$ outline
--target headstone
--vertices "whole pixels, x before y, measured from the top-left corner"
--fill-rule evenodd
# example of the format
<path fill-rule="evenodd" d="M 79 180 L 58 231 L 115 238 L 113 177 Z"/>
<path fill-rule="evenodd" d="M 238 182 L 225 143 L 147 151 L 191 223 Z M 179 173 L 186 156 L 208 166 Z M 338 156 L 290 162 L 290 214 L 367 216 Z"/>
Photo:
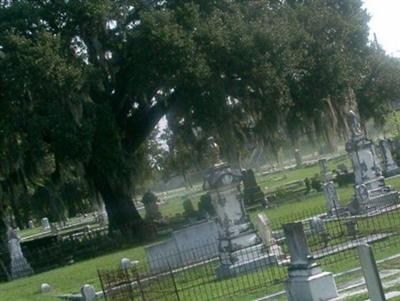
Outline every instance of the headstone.
<path fill-rule="evenodd" d="M 120 268 L 123 269 L 128 269 L 132 267 L 132 264 L 130 259 L 126 258 L 122 258 L 120 262 Z"/>
<path fill-rule="evenodd" d="M 384 301 L 386 300 L 383 288 L 379 274 L 374 256 L 372 250 L 370 246 L 365 244 L 358 246 L 358 252 L 362 269 L 366 283 L 370 300 L 377 301 Z"/>
<path fill-rule="evenodd" d="M 288 271 L 288 278 L 285 282 L 285 288 L 287 295 L 289 301 L 326 301 L 338 297 L 338 294 L 335 281 L 332 274 L 328 272 L 324 272 L 314 260 L 308 246 L 302 222 L 286 224 L 283 227 L 290 256 L 290 265 Z"/>
<path fill-rule="evenodd" d="M 96 297 L 96 292 L 93 286 L 88 284 L 85 284 L 85 285 L 81 287 L 82 301 L 91 301 L 96 300 L 97 296 Z"/>
<path fill-rule="evenodd" d="M 325 182 L 328 182 L 332 180 L 332 174 L 329 169 L 326 159 L 321 159 L 319 160 L 320 170 L 321 176 Z"/>
<path fill-rule="evenodd" d="M 374 209 L 381 207 L 389 206 L 398 203 L 399 193 L 391 189 L 391 187 L 385 185 L 385 181 L 381 169 L 375 150 L 374 144 L 362 131 L 358 118 L 354 112 L 350 111 L 348 115 L 348 121 L 351 131 L 351 135 L 349 140 L 346 144 L 346 150 L 349 154 L 352 161 L 355 178 L 355 195 L 352 201 L 348 206 L 349 211 L 353 214 L 361 214 Z"/>
<path fill-rule="evenodd" d="M 276 243 L 275 242 L 275 241 L 272 234 L 272 230 L 269 219 L 268 219 L 266 215 L 262 213 L 258 213 L 256 221 L 257 221 L 257 227 L 259 232 L 259 236 L 260 236 L 265 246 L 270 246 Z"/>
<path fill-rule="evenodd" d="M 315 216 L 309 221 L 310 223 L 310 229 L 312 234 L 315 235 L 321 235 L 325 233 L 326 233 L 326 228 L 323 220 L 320 218 L 316 216 Z"/>
<path fill-rule="evenodd" d="M 54 235 L 58 235 L 59 233 L 59 229 L 57 225 L 57 223 L 51 223 L 50 228 L 51 226 L 51 233 Z"/>
<path fill-rule="evenodd" d="M 260 238 L 255 231 L 253 226 L 245 210 L 242 196 L 239 185 L 242 179 L 241 173 L 231 169 L 229 165 L 221 160 L 219 153 L 219 147 L 215 142 L 213 138 L 209 138 L 209 157 L 214 159 L 213 164 L 209 171 L 204 183 L 203 187 L 209 191 L 214 209 L 217 215 L 217 221 L 219 237 L 220 265 L 217 271 L 217 278 L 222 278 L 229 277 L 244 273 L 269 264 L 273 261 L 277 260 L 277 254 L 267 254 L 263 253 L 264 247 Z"/>
<path fill-rule="evenodd" d="M 384 176 L 388 177 L 396 175 L 400 173 L 400 169 L 398 165 L 393 158 L 393 156 L 391 150 L 390 141 L 389 141 L 385 139 L 379 141 L 379 145 L 383 158 L 383 172 Z"/>
<path fill-rule="evenodd" d="M 28 223 L 28 227 L 29 229 L 33 229 L 34 228 L 34 224 L 32 220 L 29 220 Z"/>
<path fill-rule="evenodd" d="M 159 210 L 158 198 L 157 197 L 153 192 L 149 191 L 148 191 L 143 195 L 142 202 L 144 204 L 146 215 L 146 219 L 151 220 L 156 220 L 161 219 L 162 216 Z"/>
<path fill-rule="evenodd" d="M 42 227 L 43 231 L 50 231 L 51 229 L 49 221 L 47 217 L 43 217 L 45 218 L 42 218 L 41 223 L 42 223 Z"/>
<path fill-rule="evenodd" d="M 27 261 L 22 252 L 20 241 L 19 237 L 16 230 L 10 229 L 8 232 L 8 246 L 9 252 L 11 259 L 11 278 L 15 279 L 32 275 L 33 271 L 30 265 Z"/>
<path fill-rule="evenodd" d="M 49 293 L 51 290 L 51 286 L 47 283 L 42 283 L 40 287 L 40 291 L 42 294 Z"/>
<path fill-rule="evenodd" d="M 256 181 L 256 179 L 254 173 L 252 169 L 247 169 L 249 170 L 242 170 L 243 187 L 244 187 L 243 191 L 244 195 L 244 202 L 246 207 L 251 207 L 259 205 L 266 207 L 267 203 L 266 198 L 264 194 L 259 186 Z"/>
<path fill-rule="evenodd" d="M 341 207 L 340 202 L 339 196 L 336 189 L 335 185 L 333 181 L 330 181 L 323 184 L 323 188 L 326 200 L 326 205 L 328 210 L 328 214 L 337 216 Z"/>
<path fill-rule="evenodd" d="M 294 154 L 297 168 L 298 167 L 302 167 L 302 159 L 299 149 L 295 149 L 294 152 Z"/>

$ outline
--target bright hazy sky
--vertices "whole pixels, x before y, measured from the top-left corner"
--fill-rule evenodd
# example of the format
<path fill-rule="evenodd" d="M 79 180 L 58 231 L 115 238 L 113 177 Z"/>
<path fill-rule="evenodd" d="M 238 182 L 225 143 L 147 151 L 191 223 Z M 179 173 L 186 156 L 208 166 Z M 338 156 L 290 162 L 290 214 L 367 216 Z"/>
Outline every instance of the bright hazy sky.
<path fill-rule="evenodd" d="M 371 38 L 373 38 L 373 33 L 376 33 L 378 41 L 386 51 L 388 54 L 400 57 L 400 0 L 364 0 L 365 6 L 371 16 L 370 25 L 371 34 Z"/>

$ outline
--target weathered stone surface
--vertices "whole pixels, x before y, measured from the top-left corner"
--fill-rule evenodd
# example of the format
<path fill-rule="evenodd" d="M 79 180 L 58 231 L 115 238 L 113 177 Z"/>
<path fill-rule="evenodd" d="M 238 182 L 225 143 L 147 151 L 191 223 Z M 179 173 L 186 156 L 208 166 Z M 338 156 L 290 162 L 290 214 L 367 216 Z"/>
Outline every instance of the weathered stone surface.
<path fill-rule="evenodd" d="M 375 150 L 374 144 L 366 136 L 362 131 L 357 117 L 354 112 L 350 111 L 348 117 L 348 122 L 351 127 L 351 136 L 349 140 L 346 144 L 346 149 L 350 156 L 352 161 L 355 178 L 355 196 L 348 207 L 349 211 L 353 214 L 359 214 L 380 207 L 385 207 L 397 203 L 399 198 L 399 192 L 392 190 L 390 186 L 386 186 L 382 172 Z"/>
<path fill-rule="evenodd" d="M 49 293 L 51 290 L 51 286 L 47 283 L 42 283 L 40 287 L 40 292 L 44 294 L 47 293 Z"/>
<path fill-rule="evenodd" d="M 43 219 L 42 217 L 41 224 L 42 222 L 42 227 L 43 231 L 47 231 L 51 230 L 50 224 L 48 219 L 49 218 L 45 217 Z"/>
<path fill-rule="evenodd" d="M 383 160 L 383 174 L 388 177 L 393 176 L 397 174 L 400 174 L 400 169 L 398 165 L 393 158 L 392 152 L 391 149 L 391 145 L 390 141 L 389 141 L 385 139 L 379 141 L 379 146 L 382 154 Z"/>
<path fill-rule="evenodd" d="M 97 296 L 96 297 L 96 292 L 93 286 L 88 284 L 86 284 L 81 287 L 82 301 L 91 301 L 96 300 Z"/>
<path fill-rule="evenodd" d="M 16 230 L 10 229 L 8 232 L 8 247 L 11 259 L 11 278 L 15 279 L 32 275 L 33 271 L 30 265 L 27 261 L 22 252 L 20 241 L 19 237 Z"/>
<path fill-rule="evenodd" d="M 289 301 L 326 301 L 338 296 L 336 285 L 332 273 L 323 272 L 319 266 L 315 263 L 308 247 L 302 223 L 295 223 L 285 224 L 283 227 L 291 259 L 289 270 L 289 276 L 285 283 L 285 288 L 287 295 Z"/>

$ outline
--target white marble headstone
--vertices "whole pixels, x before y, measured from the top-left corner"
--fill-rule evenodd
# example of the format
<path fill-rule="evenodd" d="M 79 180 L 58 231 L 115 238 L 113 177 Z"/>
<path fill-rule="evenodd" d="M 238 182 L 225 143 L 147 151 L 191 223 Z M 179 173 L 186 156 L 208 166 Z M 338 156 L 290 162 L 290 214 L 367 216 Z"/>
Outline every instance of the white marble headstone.
<path fill-rule="evenodd" d="M 257 221 L 257 226 L 259 231 L 259 235 L 263 242 L 265 246 L 270 246 L 274 243 L 274 239 L 272 233 L 270 222 L 266 215 L 262 213 L 258 213 L 256 221 Z"/>
<path fill-rule="evenodd" d="M 42 225 L 43 231 L 49 231 L 51 229 L 49 221 L 47 217 L 44 217 L 44 219 L 43 217 L 41 221 Z"/>
<path fill-rule="evenodd" d="M 93 286 L 88 284 L 85 284 L 85 285 L 81 287 L 82 301 L 91 301 L 96 300 L 97 296 L 96 297 L 96 292 Z"/>

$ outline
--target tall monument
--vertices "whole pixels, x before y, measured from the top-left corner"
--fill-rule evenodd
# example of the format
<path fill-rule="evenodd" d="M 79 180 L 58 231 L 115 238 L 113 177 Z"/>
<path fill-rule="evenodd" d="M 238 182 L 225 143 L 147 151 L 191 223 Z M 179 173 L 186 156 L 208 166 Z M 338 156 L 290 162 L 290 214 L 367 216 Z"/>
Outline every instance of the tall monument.
<path fill-rule="evenodd" d="M 212 136 L 208 139 L 209 155 L 212 160 L 212 164 L 204 183 L 204 189 L 208 190 L 210 194 L 212 204 L 217 215 L 216 220 L 218 228 L 220 265 L 216 273 L 218 278 L 224 278 L 251 271 L 264 266 L 276 260 L 280 254 L 279 249 L 272 246 L 267 251 L 261 239 L 257 234 L 245 210 L 242 196 L 240 192 L 241 173 L 232 169 L 229 165 L 221 159 L 219 147 Z"/>
<path fill-rule="evenodd" d="M 348 207 L 351 214 L 360 214 L 379 207 L 384 207 L 398 202 L 399 195 L 397 191 L 392 190 L 390 186 L 386 186 L 385 182 L 378 159 L 373 142 L 369 139 L 362 130 L 357 116 L 352 110 L 348 114 L 348 122 L 351 132 L 350 138 L 346 144 L 346 150 L 351 158 L 355 177 L 355 195 Z"/>

